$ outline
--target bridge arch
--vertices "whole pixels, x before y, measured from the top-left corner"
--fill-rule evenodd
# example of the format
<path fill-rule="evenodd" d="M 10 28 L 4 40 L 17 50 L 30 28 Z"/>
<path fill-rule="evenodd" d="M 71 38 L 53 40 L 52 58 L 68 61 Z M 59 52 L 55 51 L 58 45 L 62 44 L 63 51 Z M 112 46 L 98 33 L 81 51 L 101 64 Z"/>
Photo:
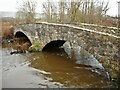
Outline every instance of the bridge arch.
<path fill-rule="evenodd" d="M 63 40 L 54 40 L 48 43 L 43 47 L 42 51 L 51 51 L 58 50 L 62 45 L 63 47 L 63 44 L 67 41 Z"/>
<path fill-rule="evenodd" d="M 24 40 L 28 42 L 32 45 L 31 41 L 30 40 L 27 35 L 26 35 L 22 32 L 21 31 L 17 31 L 14 36 L 16 38 L 24 38 Z"/>

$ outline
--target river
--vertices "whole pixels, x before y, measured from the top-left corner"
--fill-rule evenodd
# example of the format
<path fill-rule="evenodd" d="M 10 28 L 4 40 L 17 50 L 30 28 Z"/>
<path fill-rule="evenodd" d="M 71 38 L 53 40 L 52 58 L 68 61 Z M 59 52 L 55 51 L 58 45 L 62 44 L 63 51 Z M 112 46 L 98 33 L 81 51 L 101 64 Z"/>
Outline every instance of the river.
<path fill-rule="evenodd" d="M 110 80 L 104 79 L 106 78 L 102 76 L 94 72 L 93 72 L 91 68 L 83 65 L 77 64 L 76 64 L 74 60 L 72 60 L 61 53 L 43 52 L 26 53 L 16 54 L 10 54 L 10 49 L 8 48 L 0 48 L 0 52 L 2 52 L 2 87 L 5 88 L 109 88 L 111 85 L 109 81 Z"/>

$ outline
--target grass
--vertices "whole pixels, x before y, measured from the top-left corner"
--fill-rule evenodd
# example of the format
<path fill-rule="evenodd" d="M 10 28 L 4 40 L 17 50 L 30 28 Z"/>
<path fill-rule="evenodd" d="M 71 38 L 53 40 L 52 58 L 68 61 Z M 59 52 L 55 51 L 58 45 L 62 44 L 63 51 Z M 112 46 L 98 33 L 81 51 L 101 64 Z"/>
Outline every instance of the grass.
<path fill-rule="evenodd" d="M 13 25 L 9 22 L 3 22 L 2 24 L 2 28 L 0 32 L 0 33 L 2 36 L 2 38 L 8 38 L 13 36 Z"/>

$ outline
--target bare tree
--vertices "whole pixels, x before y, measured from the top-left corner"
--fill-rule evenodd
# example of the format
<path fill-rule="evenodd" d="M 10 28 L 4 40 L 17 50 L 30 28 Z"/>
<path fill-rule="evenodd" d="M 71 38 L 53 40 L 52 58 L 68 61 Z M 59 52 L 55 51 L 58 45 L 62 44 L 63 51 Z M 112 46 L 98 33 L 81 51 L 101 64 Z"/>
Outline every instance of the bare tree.
<path fill-rule="evenodd" d="M 57 17 L 57 12 L 56 14 L 57 10 L 57 7 L 54 2 L 49 2 L 51 1 L 47 0 L 48 1 L 42 4 L 43 6 L 43 10 L 45 17 L 45 21 L 49 22 L 53 22 L 51 21 L 55 22 L 54 21 Z"/>
<path fill-rule="evenodd" d="M 68 22 L 70 23 L 75 22 L 79 22 L 94 23 L 98 23 L 98 22 L 100 23 L 106 14 L 106 12 L 110 9 L 108 8 L 109 2 L 105 3 L 104 1 L 94 0 L 59 0 L 58 3 L 49 2 L 51 1 L 49 0 L 47 2 L 43 4 L 43 8 L 44 10 L 43 12 L 45 13 L 46 21 L 52 22 L 56 22 L 54 21 L 56 20 L 62 23 Z"/>
<path fill-rule="evenodd" d="M 65 18 L 65 2 L 60 0 L 59 5 L 59 22 L 63 22 Z"/>
<path fill-rule="evenodd" d="M 22 21 L 22 23 L 31 23 L 35 22 L 36 11 L 36 7 L 37 3 L 36 2 L 31 0 L 27 0 L 27 1 L 22 2 L 21 6 L 20 3 L 18 9 L 16 16 L 16 18 L 18 21 Z"/>
<path fill-rule="evenodd" d="M 70 15 L 70 22 L 76 22 L 78 18 L 77 15 L 80 15 L 77 13 L 81 11 L 79 10 L 82 3 L 81 0 L 80 0 L 76 2 L 74 1 L 75 2 L 71 2 L 71 6 Z"/>
<path fill-rule="evenodd" d="M 51 11 L 50 4 L 49 0 L 46 1 L 48 2 L 43 3 L 43 10 L 45 17 L 46 22 L 47 21 L 51 21 Z"/>
<path fill-rule="evenodd" d="M 102 2 L 97 2 L 99 3 L 95 6 L 98 6 L 94 9 L 96 10 L 95 14 L 97 23 L 100 23 L 101 24 L 103 20 L 105 15 L 106 15 L 106 13 L 109 9 L 108 4 L 109 6 L 109 2 L 106 2 L 106 4 L 103 0 Z"/>

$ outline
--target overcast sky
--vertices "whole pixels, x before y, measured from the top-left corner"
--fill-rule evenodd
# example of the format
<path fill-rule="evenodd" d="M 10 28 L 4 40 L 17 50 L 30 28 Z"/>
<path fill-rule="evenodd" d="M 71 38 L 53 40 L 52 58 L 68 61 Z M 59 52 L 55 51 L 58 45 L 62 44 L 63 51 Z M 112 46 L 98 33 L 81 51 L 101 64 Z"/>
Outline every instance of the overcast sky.
<path fill-rule="evenodd" d="M 17 6 L 18 6 L 17 2 L 20 3 L 24 0 L 0 0 L 0 11 L 11 11 L 12 12 L 17 11 Z M 114 16 L 118 15 L 118 3 L 116 2 L 120 1 L 120 0 L 104 0 L 105 1 L 109 1 L 110 3 L 109 4 L 109 8 L 110 8 L 108 12 L 106 13 L 109 15 Z M 34 0 L 37 1 L 37 11 L 38 13 L 42 12 L 42 2 L 45 2 L 47 0 Z M 54 1 L 56 0 L 53 0 Z M 120 9 L 119 8 L 119 10 L 120 10 Z M 50 1 L 51 1 L 51 0 L 50 0 Z M 102 0 L 101 0 L 101 1 L 102 1 Z"/>

